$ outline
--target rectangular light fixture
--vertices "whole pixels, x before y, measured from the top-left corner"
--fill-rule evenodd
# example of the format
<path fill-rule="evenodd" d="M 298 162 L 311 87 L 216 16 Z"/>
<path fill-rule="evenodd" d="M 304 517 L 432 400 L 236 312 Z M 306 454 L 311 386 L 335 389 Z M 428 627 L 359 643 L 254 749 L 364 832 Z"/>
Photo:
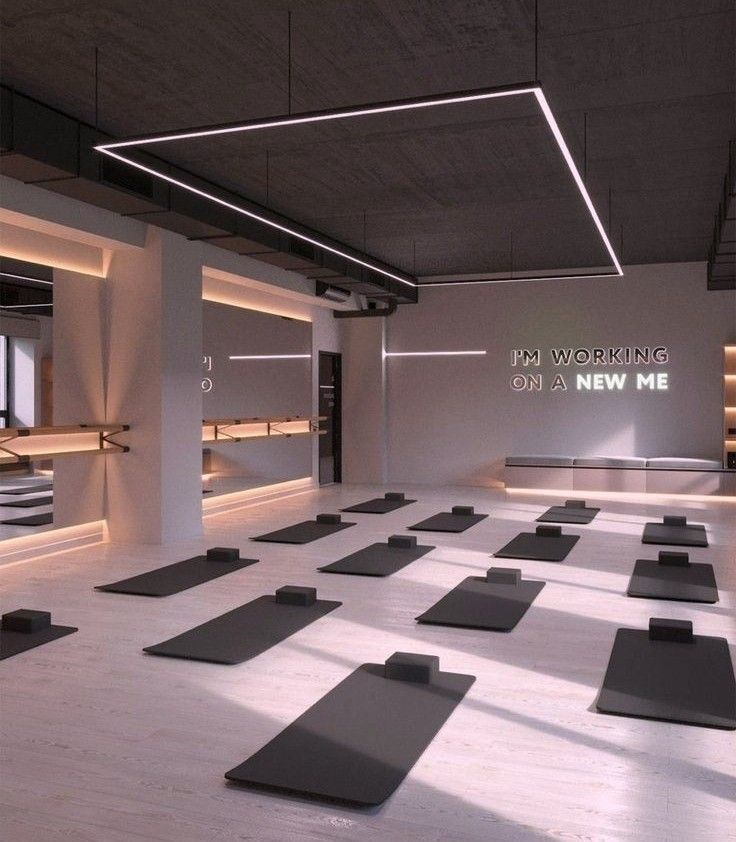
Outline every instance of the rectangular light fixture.
<path fill-rule="evenodd" d="M 280 355 L 233 355 L 229 356 L 229 360 L 267 360 L 300 359 L 311 359 L 311 354 L 284 354 Z"/>
<path fill-rule="evenodd" d="M 465 351 L 433 351 L 411 352 L 384 352 L 384 357 L 431 357 L 462 356 L 484 356 L 488 352 L 484 350 L 469 350 Z"/>
<path fill-rule="evenodd" d="M 37 303 L 35 304 L 6 305 L 0 305 L 0 309 L 24 309 L 38 307 L 51 307 L 54 305 L 51 303 Z"/>
<path fill-rule="evenodd" d="M 568 274 L 513 278 L 507 280 L 559 280 L 574 277 L 619 277 L 624 273 L 607 234 L 541 87 L 536 83 L 512 86 L 489 88 L 342 108 L 182 130 L 173 132 L 152 134 L 95 146 L 94 150 L 192 193 L 341 257 L 355 264 L 411 287 L 499 282 L 499 280 L 418 282 L 403 277 L 378 264 L 341 250 L 316 236 L 309 236 L 263 214 L 230 202 L 154 168 L 127 157 L 120 151 L 145 146 L 206 137 L 337 120 L 367 117 L 375 115 L 486 101 L 499 98 L 527 95 L 534 96 L 589 212 L 616 271 L 575 275 Z"/>
<path fill-rule="evenodd" d="M 8 272 L 0 271 L 0 277 L 4 277 L 19 280 L 30 281 L 36 283 L 53 286 L 53 281 L 46 280 L 29 276 L 22 275 Z"/>

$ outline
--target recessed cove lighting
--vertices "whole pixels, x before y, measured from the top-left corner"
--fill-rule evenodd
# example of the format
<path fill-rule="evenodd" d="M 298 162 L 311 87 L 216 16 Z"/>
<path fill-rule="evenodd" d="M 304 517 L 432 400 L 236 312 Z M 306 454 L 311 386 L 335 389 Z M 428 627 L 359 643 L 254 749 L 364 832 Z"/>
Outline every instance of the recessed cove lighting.
<path fill-rule="evenodd" d="M 311 359 L 311 354 L 284 354 L 280 355 L 233 355 L 229 356 L 229 360 L 267 360 L 300 359 Z"/>
<path fill-rule="evenodd" d="M 443 357 L 448 356 L 484 356 L 488 352 L 484 350 L 469 350 L 465 351 L 433 351 L 411 352 L 384 352 L 385 357 L 435 357 L 439 356 Z"/>
<path fill-rule="evenodd" d="M 353 263 L 408 286 L 438 286 L 489 282 L 493 281 L 459 281 L 415 282 L 371 261 L 350 254 L 317 237 L 309 236 L 269 217 L 221 198 L 126 156 L 120 150 L 183 140 L 337 120 L 369 117 L 375 115 L 486 101 L 498 98 L 528 95 L 534 96 L 589 212 L 615 270 L 577 275 L 563 274 L 541 276 L 537 278 L 523 277 L 517 280 L 556 280 L 574 277 L 617 277 L 623 275 L 623 271 L 609 239 L 541 87 L 537 83 L 503 87 L 489 88 L 335 109 L 213 126 L 198 127 L 172 132 L 147 135 L 95 146 L 96 151 L 194 194 L 339 256 Z"/>

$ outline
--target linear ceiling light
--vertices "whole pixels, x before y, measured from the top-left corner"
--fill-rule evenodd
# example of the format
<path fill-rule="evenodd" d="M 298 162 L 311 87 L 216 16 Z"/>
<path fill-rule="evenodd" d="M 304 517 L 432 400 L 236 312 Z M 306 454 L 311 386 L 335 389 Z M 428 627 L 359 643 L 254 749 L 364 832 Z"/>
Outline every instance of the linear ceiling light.
<path fill-rule="evenodd" d="M 264 360 L 287 359 L 311 359 L 311 354 L 286 354 L 282 355 L 233 355 L 229 356 L 229 360 Z"/>
<path fill-rule="evenodd" d="M 467 351 L 433 351 L 411 352 L 384 352 L 384 356 L 389 357 L 425 357 L 448 356 L 484 356 L 488 352 L 484 350 L 469 350 Z"/>
<path fill-rule="evenodd" d="M 53 285 L 53 281 L 50 281 L 38 278 L 23 275 L 0 271 L 0 276 L 20 280 L 31 281 L 37 283 L 48 285 Z"/>
<path fill-rule="evenodd" d="M 54 303 L 36 303 L 32 304 L 5 305 L 0 305 L 0 309 L 23 309 L 35 307 L 52 307 Z"/>
<path fill-rule="evenodd" d="M 458 282 L 450 281 L 417 283 L 372 262 L 347 253 L 318 238 L 309 236 L 264 215 L 225 200 L 121 154 L 119 150 L 190 139 L 344 119 L 366 117 L 375 115 L 484 101 L 504 97 L 534 95 L 611 259 L 616 272 L 605 273 L 605 276 L 622 276 L 623 271 L 567 145 L 541 88 L 535 83 L 514 86 L 490 88 L 343 108 L 213 126 L 201 127 L 172 132 L 147 135 L 95 146 L 95 150 L 176 186 L 339 256 L 347 260 L 411 287 L 424 286 L 453 285 Z M 549 275 L 538 278 L 524 278 L 524 280 L 556 280 L 571 276 Z M 575 277 L 594 277 L 595 273 Z"/>

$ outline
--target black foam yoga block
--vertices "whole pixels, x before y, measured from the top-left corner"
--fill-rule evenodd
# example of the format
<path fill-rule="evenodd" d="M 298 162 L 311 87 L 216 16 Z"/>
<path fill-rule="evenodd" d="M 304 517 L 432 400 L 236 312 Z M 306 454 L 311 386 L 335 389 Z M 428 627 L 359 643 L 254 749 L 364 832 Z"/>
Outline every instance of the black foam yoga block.
<path fill-rule="evenodd" d="M 284 586 L 276 590 L 276 603 L 295 605 L 308 606 L 312 605 L 316 602 L 317 594 L 316 588 L 299 586 Z"/>
<path fill-rule="evenodd" d="M 375 543 L 325 566 L 320 567 L 318 571 L 328 573 L 382 577 L 391 575 L 433 550 L 435 546 L 413 544 L 408 545 L 392 543 L 392 538 L 414 538 L 414 536 L 392 536 L 387 543 Z"/>
<path fill-rule="evenodd" d="M 385 661 L 385 677 L 393 680 L 410 681 L 428 684 L 433 681 L 439 671 L 439 656 L 425 655 L 414 653 L 396 652 Z"/>
<path fill-rule="evenodd" d="M 339 514 L 325 513 L 323 514 L 318 514 L 316 517 L 316 522 L 322 524 L 339 524 L 341 521 L 341 517 Z"/>
<path fill-rule="evenodd" d="M 474 514 L 474 507 L 470 506 L 452 506 L 452 514 L 457 515 L 466 516 L 470 516 Z"/>
<path fill-rule="evenodd" d="M 237 558 L 233 561 L 225 560 L 214 560 L 209 557 L 210 549 L 206 556 L 198 556 L 168 565 L 112 583 L 95 587 L 97 591 L 154 597 L 163 597 L 172 595 L 257 563 L 258 559 Z"/>
<path fill-rule="evenodd" d="M 537 536 L 550 537 L 560 536 L 562 533 L 561 526 L 538 526 L 535 531 Z"/>
<path fill-rule="evenodd" d="M 337 601 L 317 600 L 310 605 L 279 600 L 276 595 L 265 595 L 168 640 L 143 649 L 148 654 L 234 665 L 253 658 L 339 607 L 342 603 Z"/>
<path fill-rule="evenodd" d="M 646 522 L 642 537 L 642 543 L 653 544 L 707 547 L 708 543 L 706 530 L 704 525 L 698 524 L 683 523 L 684 518 L 677 516 L 666 516 L 661 523 L 653 522 Z"/>
<path fill-rule="evenodd" d="M 569 499 L 565 501 L 565 507 L 575 509 L 586 509 L 586 501 L 577 499 Z"/>
<path fill-rule="evenodd" d="M 736 686 L 728 642 L 725 638 L 696 635 L 688 642 L 688 629 L 677 631 L 672 620 L 668 622 L 669 631 L 659 623 L 654 638 L 649 630 L 622 628 L 618 629 L 603 683 L 596 705 L 600 712 L 643 718 L 665 720 L 678 723 L 736 730 Z M 669 639 L 661 639 L 660 635 L 669 635 Z M 677 639 L 678 635 L 683 636 L 683 643 Z"/>
<path fill-rule="evenodd" d="M 52 625 L 50 621 L 51 617 L 49 612 L 26 609 L 19 609 L 3 615 L 0 624 L 0 660 L 2 660 L 32 649 L 78 631 L 77 627 L 71 627 Z"/>
<path fill-rule="evenodd" d="M 690 563 L 687 553 L 659 553 L 659 560 L 640 559 L 636 561 L 627 592 L 629 596 L 646 598 L 707 603 L 716 603 L 719 598 L 717 586 L 712 565 L 704 563 Z"/>
<path fill-rule="evenodd" d="M 284 793 L 342 802 L 359 807 L 378 806 L 394 792 L 463 698 L 475 680 L 475 676 L 436 671 L 430 683 L 386 678 L 386 664 L 363 664 L 250 758 L 226 773 L 226 778 L 237 783 Z"/>
<path fill-rule="evenodd" d="M 662 640 L 666 641 L 690 643 L 694 642 L 693 631 L 693 625 L 691 621 L 662 618 L 650 618 L 649 625 L 649 636 L 650 640 Z"/>
<path fill-rule="evenodd" d="M 500 558 L 524 559 L 555 562 L 560 562 L 564 560 L 580 538 L 578 535 L 563 534 L 556 532 L 550 534 L 540 533 L 539 529 L 559 529 L 559 527 L 538 527 L 536 533 L 520 533 L 493 555 Z"/>
<path fill-rule="evenodd" d="M 506 568 L 491 568 L 485 577 L 468 577 L 417 618 L 418 623 L 498 631 L 511 631 L 523 617 L 544 586 L 545 582 L 521 579 L 519 570 Z"/>
<path fill-rule="evenodd" d="M 406 499 L 404 493 L 386 493 L 383 497 L 375 498 L 345 508 L 341 511 L 348 512 L 375 514 L 386 514 L 416 502 L 416 500 Z"/>
<path fill-rule="evenodd" d="M 238 548 L 231 548 L 215 547 L 207 549 L 206 556 L 208 561 L 225 562 L 237 562 L 240 558 L 240 552 Z"/>
<path fill-rule="evenodd" d="M 51 626 L 51 616 L 50 612 L 25 609 L 16 609 L 18 610 L 3 614 L 0 628 L 4 631 L 11 631 L 29 634 L 34 633 Z"/>
<path fill-rule="evenodd" d="M 684 516 L 680 516 L 664 515 L 663 518 L 663 524 L 666 526 L 673 526 L 677 527 L 682 526 L 686 526 L 687 522 L 687 518 Z"/>
<path fill-rule="evenodd" d="M 253 541 L 295 544 L 305 544 L 328 536 L 347 528 L 354 526 L 355 522 L 342 522 L 339 515 L 328 515 L 339 520 L 335 521 L 318 520 L 329 516 L 323 515 L 317 515 L 318 519 L 298 523 L 291 526 L 258 536 L 252 537 Z"/>
<path fill-rule="evenodd" d="M 396 547 L 404 549 L 409 549 L 417 546 L 417 536 L 399 535 L 393 535 L 388 538 L 388 545 L 392 547 Z"/>
<path fill-rule="evenodd" d="M 413 525 L 407 528 L 417 531 L 427 531 L 457 533 L 463 532 L 489 516 L 486 514 L 462 514 L 455 511 L 458 509 L 472 509 L 472 507 L 453 507 L 452 512 L 442 512 Z"/>

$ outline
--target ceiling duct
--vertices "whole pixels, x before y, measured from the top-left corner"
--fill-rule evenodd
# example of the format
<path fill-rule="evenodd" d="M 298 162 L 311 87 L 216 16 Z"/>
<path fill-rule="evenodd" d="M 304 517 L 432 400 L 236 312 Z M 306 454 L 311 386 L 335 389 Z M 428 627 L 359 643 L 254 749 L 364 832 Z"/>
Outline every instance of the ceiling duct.
<path fill-rule="evenodd" d="M 315 292 L 316 296 L 338 303 L 344 303 L 351 298 L 351 293 L 348 291 L 339 287 L 332 286 L 323 282 L 317 281 Z"/>

